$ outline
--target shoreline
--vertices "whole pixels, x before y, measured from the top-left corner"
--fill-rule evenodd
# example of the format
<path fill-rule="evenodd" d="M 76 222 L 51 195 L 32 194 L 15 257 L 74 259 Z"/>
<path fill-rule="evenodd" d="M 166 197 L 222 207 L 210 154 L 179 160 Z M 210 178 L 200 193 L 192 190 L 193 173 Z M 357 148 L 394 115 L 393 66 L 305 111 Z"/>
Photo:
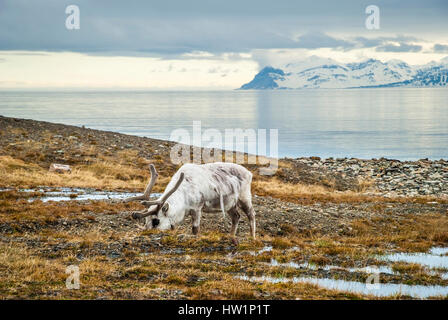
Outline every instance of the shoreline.
<path fill-rule="evenodd" d="M 86 149 L 95 149 L 96 156 L 113 157 L 119 152 L 126 153 L 134 152 L 135 156 L 156 162 L 158 167 L 163 166 L 161 174 L 172 175 L 178 167 L 169 160 L 170 151 L 175 142 L 100 130 L 36 120 L 5 117 L 0 116 L 1 137 L 0 146 L 0 155 L 18 156 L 21 160 L 34 163 L 48 169 L 51 163 L 59 163 L 71 165 L 84 165 L 94 162 L 95 158 Z M 448 197 L 448 160 L 436 160 L 422 159 L 415 161 L 405 161 L 383 158 L 362 159 L 354 158 L 334 158 L 306 157 L 290 158 L 279 158 L 279 167 L 274 176 L 259 180 L 279 179 L 283 182 L 293 184 L 316 185 L 340 191 L 362 191 L 368 194 L 379 194 L 385 196 L 425 196 Z M 258 165 L 244 165 L 255 171 Z M 29 145 L 25 146 L 27 140 Z"/>
<path fill-rule="evenodd" d="M 288 156 L 278 157 L 278 160 L 284 160 L 288 161 L 293 160 L 302 160 L 304 159 L 328 161 L 335 160 L 335 161 L 350 160 L 354 160 L 366 162 L 371 161 L 386 161 L 406 163 L 410 163 L 422 161 L 437 162 L 448 162 L 448 158 L 421 158 L 412 160 L 410 159 L 402 159 L 390 158 L 386 156 L 380 156 L 368 158 L 361 158 L 349 156 L 340 157 L 336 156 L 330 156 L 326 157 L 314 155 L 308 156 Z M 56 122 L 37 120 L 26 118 L 21 118 L 4 116 L 0 114 L 0 119 L 7 119 L 19 122 L 28 122 L 41 123 L 42 125 L 57 126 L 59 127 L 64 126 L 68 128 L 88 130 L 99 133 L 113 134 L 156 141 L 173 145 L 177 143 L 177 142 L 169 140 L 129 134 L 116 131 L 103 130 L 81 126 L 72 125 Z M 266 157 L 268 156 L 255 154 L 257 156 Z M 226 149 L 219 149 L 225 153 Z M 194 144 L 189 146 L 194 147 Z"/>

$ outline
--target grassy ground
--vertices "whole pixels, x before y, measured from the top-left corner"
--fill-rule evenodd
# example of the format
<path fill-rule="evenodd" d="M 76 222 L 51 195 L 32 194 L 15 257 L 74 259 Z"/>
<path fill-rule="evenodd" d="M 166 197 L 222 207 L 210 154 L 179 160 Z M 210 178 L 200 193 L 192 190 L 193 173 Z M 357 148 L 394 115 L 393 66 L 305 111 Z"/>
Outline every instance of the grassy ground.
<path fill-rule="evenodd" d="M 0 132 L 0 188 L 12 189 L 0 192 L 0 298 L 52 299 L 56 298 L 173 299 L 184 298 L 205 299 L 363 299 L 372 297 L 328 290 L 307 284 L 248 282 L 235 278 L 242 275 L 286 277 L 301 276 L 330 277 L 364 282 L 368 274 L 348 271 L 342 267 L 360 267 L 386 263 L 373 257 L 379 254 L 396 251 L 423 252 L 434 246 L 446 246 L 448 242 L 448 205 L 446 200 L 435 197 L 389 198 L 364 193 L 375 188 L 369 181 L 343 181 L 337 177 L 330 179 L 301 180 L 307 173 L 298 171 L 295 183 L 288 179 L 292 168 L 288 161 L 280 161 L 280 168 L 274 177 L 258 176 L 256 166 L 248 166 L 254 173 L 253 191 L 255 209 L 257 213 L 257 241 L 248 238 L 248 222 L 243 216 L 238 235 L 240 244 L 236 245 L 228 235 L 229 223 L 218 214 L 206 214 L 202 220 L 200 236 L 192 236 L 190 217 L 177 230 L 162 233 L 142 230 L 137 223 L 129 218 L 130 212 L 142 208 L 138 203 L 123 204 L 107 201 L 31 202 L 27 200 L 42 194 L 21 192 L 20 189 L 41 186 L 64 187 L 85 187 L 112 190 L 142 191 L 149 177 L 148 164 L 155 163 L 160 175 L 154 191 L 162 191 L 177 167 L 168 160 L 170 144 L 162 141 L 98 132 L 86 129 L 18 122 L 2 126 Z M 381 282 L 429 285 L 433 284 L 448 285 L 448 281 L 429 273 L 419 265 L 397 263 L 389 265 L 400 275 L 381 275 Z M 312 263 L 316 265 L 334 265 L 342 268 L 329 271 L 322 269 L 298 269 L 267 264 L 272 258 L 280 262 Z M 70 265 L 80 266 L 80 290 L 70 290 L 65 288 L 66 268 Z M 47 168 L 53 161 L 72 165 L 72 174 L 50 173 Z M 272 251 L 254 254 L 265 246 L 273 246 Z"/>

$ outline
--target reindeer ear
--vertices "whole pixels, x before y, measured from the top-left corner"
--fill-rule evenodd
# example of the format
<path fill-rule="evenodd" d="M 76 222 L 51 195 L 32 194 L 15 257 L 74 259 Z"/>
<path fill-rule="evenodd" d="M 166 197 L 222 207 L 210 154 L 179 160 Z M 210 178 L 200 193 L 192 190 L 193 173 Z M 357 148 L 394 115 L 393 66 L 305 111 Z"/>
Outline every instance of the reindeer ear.
<path fill-rule="evenodd" d="M 162 213 L 166 214 L 169 208 L 169 204 L 167 203 L 165 203 L 162 208 Z"/>

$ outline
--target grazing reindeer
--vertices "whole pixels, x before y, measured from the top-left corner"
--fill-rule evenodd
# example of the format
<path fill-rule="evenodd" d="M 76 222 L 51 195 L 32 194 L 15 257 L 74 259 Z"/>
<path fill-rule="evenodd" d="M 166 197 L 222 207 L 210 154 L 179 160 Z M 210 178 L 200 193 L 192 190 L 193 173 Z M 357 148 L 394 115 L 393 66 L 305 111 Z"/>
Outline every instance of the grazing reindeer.
<path fill-rule="evenodd" d="M 128 198 L 124 201 L 142 200 L 147 209 L 133 213 L 132 218 L 146 218 L 145 229 L 158 229 L 162 230 L 173 229 L 182 222 L 186 214 L 191 214 L 193 224 L 192 228 L 193 234 L 198 234 L 199 230 L 202 211 L 207 212 L 219 211 L 230 216 L 232 221 L 231 234 L 235 237 L 240 217 L 237 207 L 241 208 L 248 218 L 250 223 L 250 231 L 253 238 L 255 238 L 255 212 L 252 205 L 251 190 L 252 173 L 242 166 L 232 163 L 216 162 L 202 165 L 192 164 L 184 164 L 174 175 L 159 199 L 150 201 L 149 196 L 158 176 L 154 166 L 150 164 L 151 178 L 142 196 Z"/>

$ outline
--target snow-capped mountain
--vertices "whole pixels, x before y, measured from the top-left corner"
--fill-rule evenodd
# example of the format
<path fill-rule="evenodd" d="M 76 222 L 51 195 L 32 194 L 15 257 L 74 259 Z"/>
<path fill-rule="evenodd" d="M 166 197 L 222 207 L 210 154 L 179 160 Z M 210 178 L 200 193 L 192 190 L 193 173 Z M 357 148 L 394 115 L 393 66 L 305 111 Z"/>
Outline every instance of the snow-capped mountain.
<path fill-rule="evenodd" d="M 345 88 L 368 87 L 411 86 L 419 87 L 424 86 L 444 86 L 448 87 L 448 56 L 439 62 L 432 62 L 422 66 L 411 66 L 404 62 L 399 60 L 392 60 L 385 62 L 373 59 L 358 63 L 341 64 L 331 59 L 324 59 L 313 56 L 305 60 L 293 63 L 289 63 L 279 68 L 274 68 L 270 66 L 263 68 L 254 78 L 251 82 L 243 85 L 240 89 L 293 89 L 316 88 Z"/>

